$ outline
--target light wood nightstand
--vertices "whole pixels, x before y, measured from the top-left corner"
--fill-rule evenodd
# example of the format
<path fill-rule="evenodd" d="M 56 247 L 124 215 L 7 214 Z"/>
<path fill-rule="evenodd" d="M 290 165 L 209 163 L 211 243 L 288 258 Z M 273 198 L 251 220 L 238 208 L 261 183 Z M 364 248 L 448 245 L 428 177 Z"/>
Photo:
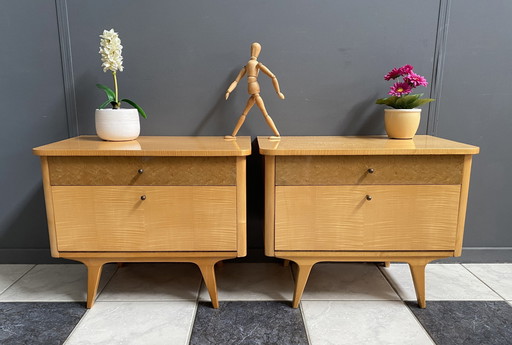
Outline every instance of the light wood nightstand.
<path fill-rule="evenodd" d="M 220 260 L 246 256 L 246 156 L 251 153 L 251 141 L 249 137 L 240 137 L 235 141 L 227 141 L 222 137 L 139 137 L 136 141 L 122 142 L 106 142 L 94 136 L 80 136 L 36 148 L 32 151 L 41 158 L 42 171 L 52 256 L 84 262 L 88 270 L 88 285 L 87 308 L 93 307 L 102 267 L 107 262 L 192 262 L 199 266 L 214 307 L 218 309 L 218 302 L 214 266 Z"/>
<path fill-rule="evenodd" d="M 425 308 L 425 265 L 432 260 L 461 255 L 472 155 L 479 152 L 480 148 L 435 137 L 418 135 L 412 140 L 392 140 L 385 137 L 282 137 L 280 141 L 273 141 L 262 137 L 258 138 L 259 149 L 265 160 L 265 254 L 293 261 L 297 264 L 293 307 L 297 308 L 313 265 L 321 261 L 406 262 L 410 266 L 419 306 Z"/>

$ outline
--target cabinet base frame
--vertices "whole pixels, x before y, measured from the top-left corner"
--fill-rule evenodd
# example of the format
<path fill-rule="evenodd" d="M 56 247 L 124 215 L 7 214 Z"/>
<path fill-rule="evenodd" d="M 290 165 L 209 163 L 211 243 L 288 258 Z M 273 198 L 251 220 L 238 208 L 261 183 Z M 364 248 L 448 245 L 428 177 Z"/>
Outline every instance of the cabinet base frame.
<path fill-rule="evenodd" d="M 87 293 L 87 308 L 90 309 L 95 302 L 103 265 L 112 262 L 120 263 L 129 262 L 187 262 L 196 264 L 199 268 L 210 296 L 213 308 L 219 308 L 218 295 L 215 274 L 215 264 L 223 260 L 232 259 L 238 257 L 236 252 L 148 252 L 90 253 L 67 252 L 60 252 L 59 257 L 81 262 L 87 267 L 88 274 Z"/>
<path fill-rule="evenodd" d="M 409 264 L 414 285 L 418 304 L 420 308 L 426 308 L 425 289 L 425 268 L 428 263 L 435 260 L 454 256 L 454 252 L 450 251 L 430 252 L 328 252 L 324 253 L 312 252 L 279 252 L 275 251 L 275 256 L 284 260 L 293 261 L 296 265 L 293 270 L 293 274 L 295 282 L 294 294 L 292 304 L 292 308 L 298 308 L 303 293 L 312 268 L 316 263 L 323 262 L 384 262 L 386 267 L 388 267 L 389 262 L 404 262 Z"/>

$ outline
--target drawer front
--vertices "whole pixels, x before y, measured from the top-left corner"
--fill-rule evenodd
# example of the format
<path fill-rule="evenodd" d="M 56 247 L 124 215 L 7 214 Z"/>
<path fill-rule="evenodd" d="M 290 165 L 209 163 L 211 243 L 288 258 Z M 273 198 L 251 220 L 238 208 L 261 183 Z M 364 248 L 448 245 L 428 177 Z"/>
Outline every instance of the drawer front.
<path fill-rule="evenodd" d="M 106 186 L 141 185 L 156 186 L 160 185 L 193 186 L 197 185 L 232 186 L 236 185 L 236 157 L 48 157 L 51 185 L 56 186 Z"/>
<path fill-rule="evenodd" d="M 275 240 L 275 251 L 311 251 L 362 250 L 366 251 L 379 250 L 397 251 L 402 250 L 454 250 L 458 214 L 460 186 L 433 185 L 415 186 L 288 186 L 276 187 Z M 371 200 L 367 200 L 367 196 L 371 196 Z"/>
<path fill-rule="evenodd" d="M 235 251 L 237 243 L 236 222 L 236 187 L 224 186 L 200 187 L 196 186 L 152 187 L 57 186 L 52 188 L 58 251 Z"/>
<path fill-rule="evenodd" d="M 462 172 L 464 157 L 460 155 L 439 155 L 437 156 L 288 156 L 276 157 L 276 185 L 313 185 L 378 184 L 425 184 L 448 185 L 460 184 L 462 180 Z"/>

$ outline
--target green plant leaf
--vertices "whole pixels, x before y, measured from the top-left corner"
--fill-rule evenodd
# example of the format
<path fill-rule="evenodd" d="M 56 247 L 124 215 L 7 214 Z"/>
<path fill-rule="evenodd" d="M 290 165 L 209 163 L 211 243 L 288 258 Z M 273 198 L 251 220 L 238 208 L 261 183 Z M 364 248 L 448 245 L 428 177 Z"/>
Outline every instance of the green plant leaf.
<path fill-rule="evenodd" d="M 106 86 L 101 84 L 96 84 L 97 87 L 102 90 L 106 93 L 107 97 L 109 100 L 109 102 L 115 101 L 116 95 L 115 97 L 115 92 Z"/>
<path fill-rule="evenodd" d="M 412 105 L 412 108 L 415 108 L 422 105 L 436 100 L 434 99 L 427 98 L 423 99 L 419 99 L 415 101 Z"/>
<path fill-rule="evenodd" d="M 108 100 L 106 101 L 98 107 L 98 109 L 102 109 L 106 107 L 107 105 L 111 103 L 111 102 L 112 101 Z"/>
<path fill-rule="evenodd" d="M 131 105 L 138 110 L 140 116 L 144 117 L 142 118 L 147 118 L 147 116 L 143 109 L 138 105 L 134 102 L 128 99 L 122 99 L 121 102 L 125 102 Z"/>
<path fill-rule="evenodd" d="M 396 104 L 397 108 L 402 109 L 404 109 L 406 107 L 406 103 L 407 101 L 406 96 L 402 96 L 404 97 L 399 97 L 397 101 L 396 100 Z"/>
<path fill-rule="evenodd" d="M 398 98 L 397 96 L 390 96 L 392 97 L 378 99 L 376 100 L 376 104 L 382 104 L 387 105 L 393 107 L 395 107 L 395 104 Z"/>

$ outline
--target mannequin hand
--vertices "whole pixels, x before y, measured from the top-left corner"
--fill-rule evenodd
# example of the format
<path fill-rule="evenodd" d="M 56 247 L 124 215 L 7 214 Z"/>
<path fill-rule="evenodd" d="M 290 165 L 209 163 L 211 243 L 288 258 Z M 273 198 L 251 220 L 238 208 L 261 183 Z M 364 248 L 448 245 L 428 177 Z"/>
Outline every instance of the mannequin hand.
<path fill-rule="evenodd" d="M 279 92 L 278 95 L 281 99 L 285 99 L 285 97 L 283 93 Z"/>
<path fill-rule="evenodd" d="M 229 97 L 230 93 L 228 92 L 226 92 L 225 97 L 226 101 Z"/>

